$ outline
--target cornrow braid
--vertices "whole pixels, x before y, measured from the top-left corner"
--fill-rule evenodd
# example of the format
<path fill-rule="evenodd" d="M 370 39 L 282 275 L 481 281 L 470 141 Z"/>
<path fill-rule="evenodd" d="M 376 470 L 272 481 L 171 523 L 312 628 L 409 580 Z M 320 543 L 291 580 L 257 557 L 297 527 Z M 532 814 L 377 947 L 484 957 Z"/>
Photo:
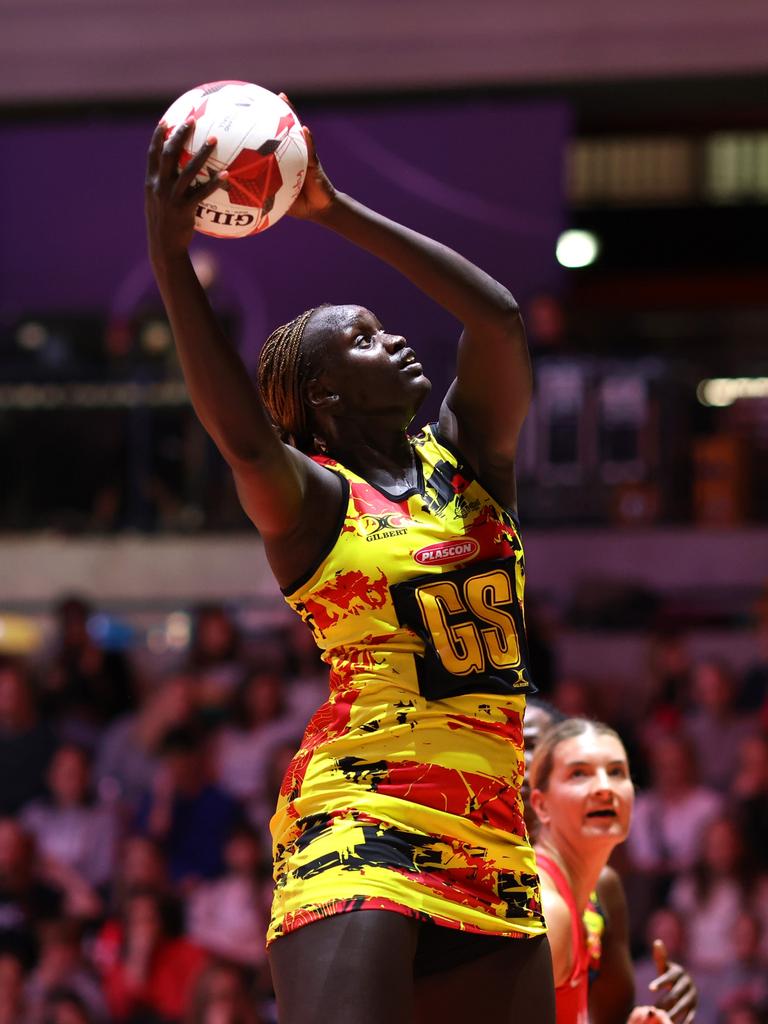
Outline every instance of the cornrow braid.
<path fill-rule="evenodd" d="M 289 322 L 277 328 L 267 339 L 260 353 L 257 375 L 258 388 L 269 416 L 285 441 L 302 450 L 308 450 L 313 444 L 302 392 L 308 371 L 308 362 L 302 348 L 302 340 L 307 323 L 319 307 L 315 307 L 304 312 Z"/>

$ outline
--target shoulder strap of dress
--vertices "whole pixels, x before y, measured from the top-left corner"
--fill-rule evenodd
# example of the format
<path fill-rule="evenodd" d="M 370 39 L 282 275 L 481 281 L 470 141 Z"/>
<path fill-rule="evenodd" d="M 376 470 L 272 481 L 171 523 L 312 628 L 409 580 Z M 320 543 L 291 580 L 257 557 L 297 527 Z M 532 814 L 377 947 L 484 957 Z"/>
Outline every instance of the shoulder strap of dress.
<path fill-rule="evenodd" d="M 554 883 L 557 890 L 568 906 L 571 922 L 573 961 L 571 974 L 568 980 L 569 982 L 578 976 L 581 972 L 582 952 L 585 944 L 583 925 L 568 881 L 559 865 L 550 857 L 537 851 L 536 856 L 537 866 L 547 874 Z"/>

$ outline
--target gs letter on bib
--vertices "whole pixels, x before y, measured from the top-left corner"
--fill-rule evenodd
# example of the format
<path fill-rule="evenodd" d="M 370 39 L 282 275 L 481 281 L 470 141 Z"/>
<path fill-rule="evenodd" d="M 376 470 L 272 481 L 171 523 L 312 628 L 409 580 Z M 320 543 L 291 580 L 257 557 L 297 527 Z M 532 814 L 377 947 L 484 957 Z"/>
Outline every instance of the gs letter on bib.
<path fill-rule="evenodd" d="M 420 693 L 428 699 L 439 699 L 467 693 L 506 693 L 515 694 L 535 692 L 527 667 L 527 653 L 523 618 L 515 589 L 514 560 L 506 560 L 475 565 L 440 574 L 430 574 L 396 584 L 390 590 L 400 624 L 411 628 L 425 643 L 424 656 L 415 658 Z"/>

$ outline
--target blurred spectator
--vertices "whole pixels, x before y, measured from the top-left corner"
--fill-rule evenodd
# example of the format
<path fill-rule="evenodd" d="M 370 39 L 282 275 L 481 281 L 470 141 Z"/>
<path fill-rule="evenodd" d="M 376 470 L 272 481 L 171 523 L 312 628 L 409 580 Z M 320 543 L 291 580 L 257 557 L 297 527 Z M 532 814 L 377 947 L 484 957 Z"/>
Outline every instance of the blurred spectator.
<path fill-rule="evenodd" d="M 224 870 L 223 849 L 232 828 L 242 814 L 237 802 L 212 781 L 210 742 L 197 729 L 178 729 L 166 735 L 161 748 L 161 758 L 152 789 L 140 806 L 137 823 L 141 831 L 162 843 L 167 853 L 171 878 L 177 883 L 183 882 L 188 886 L 201 880 L 214 878 Z"/>
<path fill-rule="evenodd" d="M 151 890 L 162 896 L 168 896 L 171 891 L 167 860 L 160 844 L 149 837 L 141 835 L 133 835 L 125 838 L 122 844 L 113 882 L 111 896 L 111 906 L 119 910 L 131 892 L 137 889 Z"/>
<path fill-rule="evenodd" d="M 531 347 L 555 351 L 560 350 L 568 345 L 565 313 L 560 296 L 541 291 L 535 294 L 528 300 L 526 311 L 526 327 Z"/>
<path fill-rule="evenodd" d="M 726 1011 L 743 1003 L 751 1004 L 759 1009 L 765 1014 L 768 1010 L 768 959 L 761 951 L 762 939 L 764 927 L 760 919 L 752 913 L 744 911 L 740 914 L 734 925 L 732 936 L 734 959 L 725 969 L 718 980 L 719 996 L 718 1003 L 721 1011 Z"/>
<path fill-rule="evenodd" d="M 762 870 L 768 871 L 768 737 L 756 735 L 744 739 L 740 745 L 738 752 L 737 770 L 731 786 L 731 797 L 741 819 L 746 844 L 752 852 L 758 866 Z"/>
<path fill-rule="evenodd" d="M 550 699 L 556 676 L 556 665 L 555 646 L 553 640 L 553 626 L 543 602 L 537 601 L 535 595 L 526 594 L 526 635 L 529 663 L 531 674 L 539 693 L 541 699 Z"/>
<path fill-rule="evenodd" d="M 719 794 L 697 784 L 693 756 L 689 745 L 685 738 L 661 734 L 649 748 L 648 757 L 652 782 L 650 788 L 638 793 L 630 832 L 624 851 L 628 864 L 625 882 L 633 947 L 643 942 L 648 914 L 656 907 L 664 903 L 676 874 L 692 867 L 698 857 L 702 838 L 706 829 L 721 811 L 722 799 Z"/>
<path fill-rule="evenodd" d="M 204 970 L 198 979 L 193 996 L 191 1009 L 185 1018 L 185 1024 L 262 1024 L 262 1019 L 257 1012 L 254 1003 L 254 993 L 249 989 L 244 971 L 231 963 L 217 963 L 211 965 Z"/>
<path fill-rule="evenodd" d="M 723 801 L 719 794 L 698 784 L 693 756 L 689 743 L 683 738 L 670 735 L 659 737 L 648 752 L 652 781 L 650 789 L 638 794 L 628 842 L 628 854 L 634 867 L 643 871 L 666 875 L 691 868 L 696 860 L 704 831 L 720 812 Z"/>
<path fill-rule="evenodd" d="M 123 716 L 114 722 L 103 735 L 98 747 L 95 766 L 95 775 L 99 792 L 119 797 L 128 810 L 135 811 L 141 800 L 151 788 L 158 769 L 158 754 L 163 739 L 171 730 L 191 725 L 197 710 L 196 683 L 190 676 L 176 675 L 163 681 L 136 712 Z"/>
<path fill-rule="evenodd" d="M 756 711 L 761 708 L 768 709 L 768 585 L 766 585 L 756 605 L 755 611 L 756 623 L 755 635 L 757 651 L 757 658 L 747 671 L 745 675 L 739 696 L 739 709 L 746 711 Z"/>
<path fill-rule="evenodd" d="M 718 1024 L 766 1024 L 766 1014 L 758 1007 L 753 1004 L 746 1002 L 742 1002 L 734 1005 L 724 1011 L 718 1018 Z"/>
<path fill-rule="evenodd" d="M 0 952 L 12 951 L 30 965 L 36 954 L 36 931 L 40 923 L 60 917 L 63 909 L 64 899 L 62 892 L 39 877 L 39 866 L 35 855 L 34 840 L 12 818 L 1 818 L 0 823 Z"/>
<path fill-rule="evenodd" d="M 652 635 L 650 643 L 649 713 L 646 726 L 653 732 L 677 730 L 691 695 L 691 660 L 685 636 L 677 631 L 664 631 Z"/>
<path fill-rule="evenodd" d="M 51 991 L 46 1000 L 42 1024 L 99 1024 L 99 1020 L 91 1015 L 82 999 L 73 991 L 64 988 Z"/>
<path fill-rule="evenodd" d="M 48 773 L 49 798 L 32 803 L 22 811 L 21 820 L 25 828 L 36 837 L 38 849 L 43 856 L 68 867 L 82 876 L 90 885 L 97 887 L 105 885 L 109 880 L 113 868 L 118 834 L 118 825 L 113 807 L 95 803 L 90 792 L 90 759 L 85 750 L 73 744 L 64 744 L 55 752 Z"/>
<path fill-rule="evenodd" d="M 127 898 L 120 920 L 107 921 L 97 939 L 94 956 L 102 977 L 111 1018 L 115 1022 L 155 1022 L 161 1024 L 180 1022 L 188 1009 L 195 980 L 207 960 L 203 951 L 186 939 L 178 936 L 178 914 L 175 907 L 152 891 L 137 890 Z"/>
<path fill-rule="evenodd" d="M 232 616 L 223 606 L 215 604 L 200 605 L 195 611 L 192 643 L 189 651 L 187 669 L 199 680 L 201 702 L 207 707 L 217 709 L 227 702 L 241 678 L 242 638 Z"/>
<path fill-rule="evenodd" d="M 261 802 L 250 804 L 250 820 L 258 830 L 261 838 L 262 854 L 265 861 L 272 861 L 272 842 L 270 830 L 270 820 L 275 810 L 282 785 L 289 766 L 295 757 L 301 743 L 301 735 L 279 744 L 270 751 L 265 788 Z"/>
<path fill-rule="evenodd" d="M 552 691 L 551 700 L 555 707 L 566 717 L 592 717 L 594 713 L 594 705 L 593 696 L 588 685 L 584 680 L 571 676 L 566 676 L 557 680 Z"/>
<path fill-rule="evenodd" d="M 755 873 L 750 867 L 738 825 L 730 818 L 720 818 L 710 824 L 704 836 L 700 855 L 693 868 L 675 881 L 670 892 L 670 904 L 685 918 L 688 938 L 687 958 L 694 973 L 720 970 L 733 962 L 735 955 L 733 940 L 735 925 L 739 918 L 758 897 Z"/>
<path fill-rule="evenodd" d="M 199 945 L 211 953 L 252 968 L 265 965 L 265 943 L 266 923 L 262 911 L 262 882 L 260 876 L 261 850 L 258 835 L 246 826 L 240 825 L 234 829 L 226 845 L 224 854 L 227 871 L 223 877 L 213 882 L 199 886 L 192 895 L 188 904 L 187 933 Z"/>
<path fill-rule="evenodd" d="M 57 631 L 53 646 L 41 674 L 41 693 L 43 714 L 59 722 L 61 734 L 70 739 L 92 745 L 95 741 L 99 727 L 132 707 L 134 703 L 134 686 L 131 666 L 126 656 L 121 651 L 104 651 L 94 642 L 88 628 L 92 610 L 89 604 L 80 597 L 70 596 L 61 600 L 55 610 Z"/>
<path fill-rule="evenodd" d="M 46 723 L 39 721 L 25 667 L 21 662 L 0 656 L 0 815 L 15 813 L 26 803 L 44 793 L 47 767 L 55 746 L 54 734 Z"/>
<path fill-rule="evenodd" d="M 734 711 L 736 684 L 731 672 L 722 662 L 710 659 L 696 664 L 693 671 L 692 692 L 692 710 L 684 719 L 684 732 L 690 738 L 696 757 L 699 777 L 703 784 L 723 792 L 727 791 L 736 769 L 739 747 L 742 740 L 757 731 L 757 724 Z"/>
<path fill-rule="evenodd" d="M 294 680 L 319 678 L 323 680 L 325 688 L 327 691 L 329 671 L 328 665 L 322 660 L 321 653 L 307 624 L 297 617 L 291 617 L 285 625 L 282 637 L 282 647 L 281 668 L 290 679 Z"/>
<path fill-rule="evenodd" d="M 11 952 L 1 951 L 0 956 L 0 1024 L 28 1024 L 26 1008 L 24 998 L 24 965 L 20 957 Z"/>
<path fill-rule="evenodd" d="M 275 673 L 256 670 L 248 673 L 235 695 L 231 712 L 231 724 L 225 726 L 217 735 L 215 747 L 216 776 L 221 787 L 233 796 L 246 802 L 258 801 L 263 798 L 269 755 L 274 747 L 302 733 L 306 722 L 286 713 L 286 682 Z"/>
<path fill-rule="evenodd" d="M 86 1019 L 94 1024 L 105 1024 L 109 1020 L 106 1004 L 96 973 L 86 961 L 82 953 L 80 931 L 76 923 L 65 919 L 48 922 L 40 930 L 40 957 L 26 984 L 27 1024 L 44 1024 L 51 1012 L 51 1002 L 65 990 L 76 997 L 86 1014 Z"/>
<path fill-rule="evenodd" d="M 288 681 L 286 692 L 287 713 L 296 721 L 298 734 L 302 734 L 307 723 L 319 706 L 329 697 L 329 666 L 323 661 L 310 629 L 300 618 L 292 617 L 283 634 L 282 657 L 279 664 L 280 672 Z"/>

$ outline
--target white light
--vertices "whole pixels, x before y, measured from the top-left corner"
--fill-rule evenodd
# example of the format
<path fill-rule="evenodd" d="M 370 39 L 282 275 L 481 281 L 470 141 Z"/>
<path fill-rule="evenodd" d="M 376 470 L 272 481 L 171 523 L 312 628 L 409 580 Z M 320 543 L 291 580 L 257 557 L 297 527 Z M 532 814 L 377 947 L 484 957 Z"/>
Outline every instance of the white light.
<path fill-rule="evenodd" d="M 16 331 L 16 341 L 19 347 L 30 352 L 36 351 L 43 347 L 49 336 L 49 332 L 45 326 L 37 322 L 28 322 L 20 325 Z"/>
<path fill-rule="evenodd" d="M 192 627 L 191 620 L 188 614 L 181 612 L 175 612 L 168 615 L 165 625 L 164 638 L 167 647 L 176 650 L 183 649 L 189 645 L 191 639 Z"/>
<path fill-rule="evenodd" d="M 561 265 L 567 268 L 579 268 L 588 266 L 595 262 L 600 250 L 600 244 L 598 239 L 592 232 L 572 229 L 564 232 L 559 236 L 556 247 L 556 258 Z"/>
<path fill-rule="evenodd" d="M 699 382 L 696 391 L 699 403 L 706 406 L 725 407 L 732 405 L 736 400 L 762 398 L 768 397 L 768 377 L 741 377 L 739 378 L 720 378 L 706 379 Z"/>

